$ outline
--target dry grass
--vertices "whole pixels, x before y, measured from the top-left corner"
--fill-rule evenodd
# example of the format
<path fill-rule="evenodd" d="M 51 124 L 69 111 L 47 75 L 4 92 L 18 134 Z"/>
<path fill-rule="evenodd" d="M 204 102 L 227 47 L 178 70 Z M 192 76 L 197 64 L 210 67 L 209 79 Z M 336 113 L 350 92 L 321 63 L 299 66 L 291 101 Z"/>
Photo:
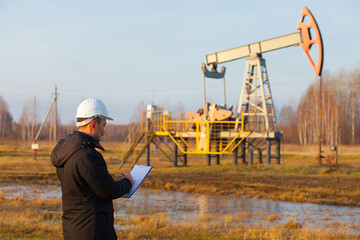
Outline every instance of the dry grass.
<path fill-rule="evenodd" d="M 307 145 L 287 144 L 282 144 L 281 148 L 282 146 L 281 152 L 285 154 L 291 154 L 300 155 L 313 156 L 317 155 L 319 150 L 319 146 L 317 145 Z M 343 145 L 338 147 L 338 150 L 339 154 L 344 155 L 360 155 L 360 146 L 356 145 Z M 322 150 L 324 151 L 323 155 L 331 155 L 332 153 L 330 150 L 330 146 L 328 145 L 322 145 Z"/>
<path fill-rule="evenodd" d="M 360 206 L 360 177 L 359 168 L 353 167 L 330 172 L 327 167 L 320 167 L 314 164 L 306 166 L 301 162 L 298 164 L 290 165 L 256 165 L 252 166 L 242 165 L 239 166 L 227 165 L 204 167 L 172 168 L 155 168 L 144 183 L 144 186 L 151 188 L 201 193 L 240 196 L 255 197 L 299 202 L 323 203 L 340 205 L 355 206 Z M 346 166 L 358 165 L 358 163 L 349 162 Z M 289 157 L 289 162 L 290 160 L 294 157 Z"/>
<path fill-rule="evenodd" d="M 191 222 L 175 225 L 171 225 L 168 217 L 164 216 L 159 217 L 155 215 L 153 216 L 139 216 L 127 221 L 123 219 L 119 219 L 116 221 L 129 222 L 124 231 L 118 232 L 119 238 L 130 239 L 267 239 L 271 240 L 280 239 L 360 239 L 360 237 L 358 236 L 351 235 L 341 231 L 334 233 L 319 231 L 312 231 L 308 229 L 302 228 L 301 224 L 294 222 L 284 224 L 269 228 L 254 226 L 249 227 L 242 224 L 242 223 L 230 218 L 225 219 L 224 223 L 215 223 L 209 222 L 209 219 L 200 219 L 196 222 Z"/>
<path fill-rule="evenodd" d="M 247 226 L 243 222 L 252 215 L 247 212 L 240 212 L 232 216 L 225 216 L 223 221 L 214 221 L 213 216 L 201 216 L 198 220 L 186 221 L 174 224 L 166 213 L 162 212 L 151 212 L 151 208 L 142 212 L 134 211 L 137 213 L 124 217 L 116 217 L 115 222 L 119 239 L 230 239 L 315 239 L 360 239 L 360 236 L 349 234 L 346 228 L 330 232 L 326 232 L 322 230 L 311 230 L 303 227 L 300 223 L 291 220 L 284 224 L 280 224 L 269 228 L 257 226 Z M 62 239 L 61 228 L 61 207 L 60 200 L 43 200 L 39 198 L 35 198 L 31 200 L 27 200 L 16 197 L 9 199 L 4 199 L 0 194 L 0 239 Z M 277 217 L 271 215 L 267 217 L 269 221 Z M 125 209 L 127 213 L 135 210 Z"/>
<path fill-rule="evenodd" d="M 317 146 L 307 146 L 283 145 L 282 150 L 283 155 L 281 165 L 256 164 L 252 166 L 244 165 L 233 166 L 231 156 L 226 156 L 221 159 L 221 165 L 206 166 L 206 158 L 202 156 L 189 156 L 188 167 L 173 168 L 170 161 L 160 156 L 152 156 L 151 164 L 155 166 L 142 186 L 155 189 L 240 196 L 255 196 L 263 198 L 302 202 L 322 203 L 353 206 L 360 206 L 360 147 L 339 147 L 339 169 L 330 171 L 327 165 L 319 166 L 315 158 L 317 151 Z M 128 208 L 129 212 L 136 212 L 138 216 L 130 219 L 124 218 L 116 218 L 116 223 L 123 227 L 118 233 L 119 239 L 360 239 L 360 236 L 350 236 L 346 230 L 334 232 L 314 231 L 302 227 L 302 223 L 290 221 L 282 225 L 268 228 L 253 226 L 249 227 L 243 224 L 244 220 L 249 217 L 250 213 L 240 213 L 233 216 L 226 216 L 221 223 L 214 223 L 211 216 L 201 217 L 198 221 L 178 224 L 172 224 L 167 214 L 152 210 L 140 212 L 136 209 Z M 0 193 L 0 239 L 62 239 L 61 230 L 61 213 L 60 200 L 43 200 L 39 199 L 25 200 L 18 197 L 11 199 L 4 199 Z M 59 184 L 55 169 L 51 164 L 49 158 L 51 145 L 40 144 L 41 149 L 36 160 L 32 159 L 30 145 L 24 144 L 19 144 L 15 146 L 7 145 L 0 145 L 0 168 L 1 184 Z M 103 143 L 104 147 L 110 149 L 104 155 L 111 173 L 117 178 L 121 178 L 121 171 L 125 172 L 129 171 L 133 163 L 130 161 L 119 171 L 121 149 L 111 148 L 118 145 L 111 143 Z M 274 221 L 278 216 L 271 215 L 263 217 L 269 221 Z M 146 161 L 142 158 L 139 163 L 143 165 Z"/>
<path fill-rule="evenodd" d="M 61 200 L 47 200 L 47 201 L 39 199 L 29 200 L 25 200 L 18 197 L 11 199 L 0 199 L 0 239 L 61 239 Z"/>
<path fill-rule="evenodd" d="M 159 156 L 152 156 L 151 162 L 155 167 L 141 186 L 154 189 L 214 194 L 265 198 L 290 201 L 320 203 L 353 206 L 360 206 L 360 155 L 339 155 L 339 169 L 330 171 L 327 165 L 319 166 L 314 156 L 287 154 L 283 154 L 281 165 L 255 164 L 251 166 L 245 164 L 232 165 L 232 156 L 222 156 L 221 165 L 206 166 L 206 158 L 202 156 L 189 156 L 188 167 L 172 167 L 172 162 Z M 9 184 L 59 184 L 55 169 L 51 164 L 49 158 L 51 147 L 45 148 L 38 155 L 37 160 L 33 160 L 30 149 L 5 145 L 1 145 L 0 150 L 0 166 L 1 182 Z M 130 160 L 120 171 L 119 149 L 111 149 L 103 153 L 108 164 L 109 170 L 116 179 L 121 178 L 121 172 L 128 172 L 133 164 Z M 145 164 L 145 160 L 143 157 L 138 163 Z"/>

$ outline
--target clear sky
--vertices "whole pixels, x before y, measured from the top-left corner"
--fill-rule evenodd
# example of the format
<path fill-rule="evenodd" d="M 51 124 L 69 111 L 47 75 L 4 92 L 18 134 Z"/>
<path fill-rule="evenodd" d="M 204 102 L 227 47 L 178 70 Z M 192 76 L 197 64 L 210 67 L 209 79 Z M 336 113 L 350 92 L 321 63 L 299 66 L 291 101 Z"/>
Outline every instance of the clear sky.
<path fill-rule="evenodd" d="M 142 101 L 146 104 L 153 103 L 173 111 L 181 104 L 186 111 L 194 111 L 203 106 L 203 88 L 201 66 L 207 54 L 296 32 L 302 6 L 307 6 L 314 16 L 320 28 L 324 45 L 324 70 L 335 73 L 342 69 L 349 70 L 360 67 L 360 16 L 360 0 L 337 1 L 333 0 L 302 1 L 276 0 L 241 1 L 185 0 L 124 1 L 120 0 L 64 0 L 60 1 L 38 0 L 0 0 L 0 95 L 8 102 L 11 114 L 17 122 L 26 103 L 37 97 L 38 107 L 38 121 L 42 121 L 53 98 L 55 84 L 59 91 L 58 111 L 62 122 L 67 123 L 74 119 L 77 106 L 86 97 L 97 97 L 104 101 L 115 123 L 128 123 L 134 113 L 136 106 Z M 308 86 L 317 79 L 305 55 L 300 47 L 291 47 L 263 54 L 266 61 L 274 103 L 278 109 L 284 104 L 289 103 L 296 105 Z M 226 63 L 227 104 L 236 105 L 239 99 L 245 69 L 246 59 Z M 207 87 L 208 100 L 214 103 L 222 103 L 222 85 L 220 81 L 209 79 Z"/>

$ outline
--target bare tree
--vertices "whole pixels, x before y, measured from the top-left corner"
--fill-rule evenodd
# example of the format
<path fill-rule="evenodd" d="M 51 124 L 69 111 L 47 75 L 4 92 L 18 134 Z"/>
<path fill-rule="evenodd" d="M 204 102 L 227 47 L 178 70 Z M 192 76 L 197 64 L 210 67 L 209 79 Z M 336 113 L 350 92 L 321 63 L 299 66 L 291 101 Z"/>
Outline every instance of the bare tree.
<path fill-rule="evenodd" d="M 31 112 L 32 107 L 32 103 L 30 100 L 24 105 L 23 110 L 20 118 L 21 134 L 21 140 L 31 140 L 32 124 L 32 110 Z"/>
<path fill-rule="evenodd" d="M 358 90 L 360 89 L 360 70 L 356 70 L 350 73 L 341 70 L 337 75 L 331 75 L 326 72 L 323 76 L 322 100 L 323 104 L 321 115 L 322 123 L 319 123 L 320 112 L 319 105 L 319 86 L 317 82 L 313 84 L 309 87 L 299 103 L 297 111 L 298 115 L 296 120 L 300 144 L 315 144 L 321 137 L 317 135 L 321 126 L 323 143 L 332 145 L 347 144 L 355 144 L 360 142 L 359 132 L 360 116 L 360 95 Z"/>
<path fill-rule="evenodd" d="M 301 99 L 297 110 L 298 114 L 297 119 L 297 125 L 299 140 L 301 144 L 307 144 L 316 142 L 318 139 L 318 120 L 319 114 L 318 107 L 319 109 L 318 96 L 318 88 L 316 83 L 310 86 L 305 94 Z"/>
<path fill-rule="evenodd" d="M 358 93 L 360 89 L 360 70 L 358 69 L 351 73 L 350 74 L 349 88 L 350 90 L 350 97 L 349 101 L 350 101 L 349 105 L 351 124 L 351 143 L 353 144 L 357 143 L 356 140 L 357 133 L 359 132 L 359 127 L 360 115 L 359 117 L 360 111 L 359 113 L 360 105 L 360 94 L 358 94 Z"/>
<path fill-rule="evenodd" d="M 342 125 L 339 124 L 341 119 L 338 113 L 340 112 L 340 106 L 336 98 L 335 92 L 336 86 L 336 82 L 330 80 L 329 76 L 325 76 L 325 87 L 323 91 L 323 114 L 322 125 L 323 139 L 325 144 L 334 145 L 339 145 L 339 137 L 338 133 L 340 129 L 338 128 Z"/>
<path fill-rule="evenodd" d="M 134 111 L 134 113 L 131 118 L 131 122 L 136 123 L 141 122 L 143 117 L 143 114 L 146 109 L 145 110 L 145 105 L 144 101 L 141 100 L 137 106 L 136 107 Z"/>
<path fill-rule="evenodd" d="M 299 141 L 296 125 L 296 116 L 293 107 L 290 105 L 284 105 L 281 110 L 279 116 L 279 128 L 283 133 L 283 142 L 286 143 L 298 143 Z"/>
<path fill-rule="evenodd" d="M 9 135 L 12 127 L 12 117 L 9 111 L 8 105 L 4 98 L 1 95 L 0 97 L 0 137 L 5 137 Z"/>

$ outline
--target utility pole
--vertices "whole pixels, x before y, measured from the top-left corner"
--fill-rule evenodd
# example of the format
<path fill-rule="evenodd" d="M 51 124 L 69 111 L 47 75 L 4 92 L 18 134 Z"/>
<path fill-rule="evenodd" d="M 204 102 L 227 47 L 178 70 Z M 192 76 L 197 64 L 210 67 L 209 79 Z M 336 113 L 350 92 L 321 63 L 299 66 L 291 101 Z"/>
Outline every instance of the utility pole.
<path fill-rule="evenodd" d="M 36 142 L 45 124 L 46 120 L 47 120 L 50 113 L 54 105 L 57 102 L 57 87 L 55 87 L 55 95 L 56 93 L 55 97 L 52 102 L 49 108 L 44 120 L 41 125 L 39 130 L 38 131 L 36 137 L 35 135 L 34 141 Z M 56 119 L 57 115 L 57 113 L 56 113 L 54 117 Z M 55 121 L 54 119 L 54 121 L 56 125 L 56 120 Z M 53 111 L 56 112 L 58 112 L 56 111 L 58 110 Z M 52 126 L 54 125 L 49 125 Z M 56 106 L 55 108 L 56 109 Z M 50 132 L 51 134 L 51 131 Z M 50 139 L 51 141 L 51 138 Z"/>
<path fill-rule="evenodd" d="M 57 131 L 56 133 L 57 125 L 57 94 L 58 96 L 57 90 L 57 86 L 55 86 L 55 96 L 48 110 L 44 120 L 43 121 L 36 135 L 33 139 L 32 150 L 33 148 L 33 156 L 35 160 L 36 158 L 37 151 L 39 147 L 38 143 L 37 145 L 37 140 L 40 134 L 51 111 L 54 105 L 54 120 L 53 125 L 51 124 L 50 123 L 49 140 L 51 143 L 51 133 L 53 133 L 53 140 L 55 143 L 57 136 Z M 34 119 L 35 114 L 34 113 L 33 118 L 34 120 L 35 118 Z M 33 123 L 35 122 L 33 119 Z M 53 128 L 53 129 L 50 128 L 54 127 Z"/>
<path fill-rule="evenodd" d="M 34 139 L 35 132 L 36 112 L 36 96 L 34 96 L 33 109 L 32 121 L 32 125 L 31 138 Z M 32 144 L 31 146 L 32 150 L 33 161 L 34 160 L 36 160 L 36 158 L 38 150 L 38 145 L 35 140 L 33 140 Z"/>
<path fill-rule="evenodd" d="M 34 96 L 33 108 L 32 121 L 32 128 L 31 135 L 31 139 L 34 139 L 35 134 L 36 116 L 36 96 Z"/>

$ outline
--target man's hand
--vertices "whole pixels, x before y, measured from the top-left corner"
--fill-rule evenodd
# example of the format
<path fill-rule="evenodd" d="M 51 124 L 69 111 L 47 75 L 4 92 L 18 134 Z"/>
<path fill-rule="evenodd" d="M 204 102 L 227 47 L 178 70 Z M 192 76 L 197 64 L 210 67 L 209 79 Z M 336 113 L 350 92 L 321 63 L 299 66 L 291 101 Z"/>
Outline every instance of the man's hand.
<path fill-rule="evenodd" d="M 130 173 L 124 176 L 124 177 L 130 180 L 133 186 L 134 182 L 133 177 L 132 177 Z"/>

